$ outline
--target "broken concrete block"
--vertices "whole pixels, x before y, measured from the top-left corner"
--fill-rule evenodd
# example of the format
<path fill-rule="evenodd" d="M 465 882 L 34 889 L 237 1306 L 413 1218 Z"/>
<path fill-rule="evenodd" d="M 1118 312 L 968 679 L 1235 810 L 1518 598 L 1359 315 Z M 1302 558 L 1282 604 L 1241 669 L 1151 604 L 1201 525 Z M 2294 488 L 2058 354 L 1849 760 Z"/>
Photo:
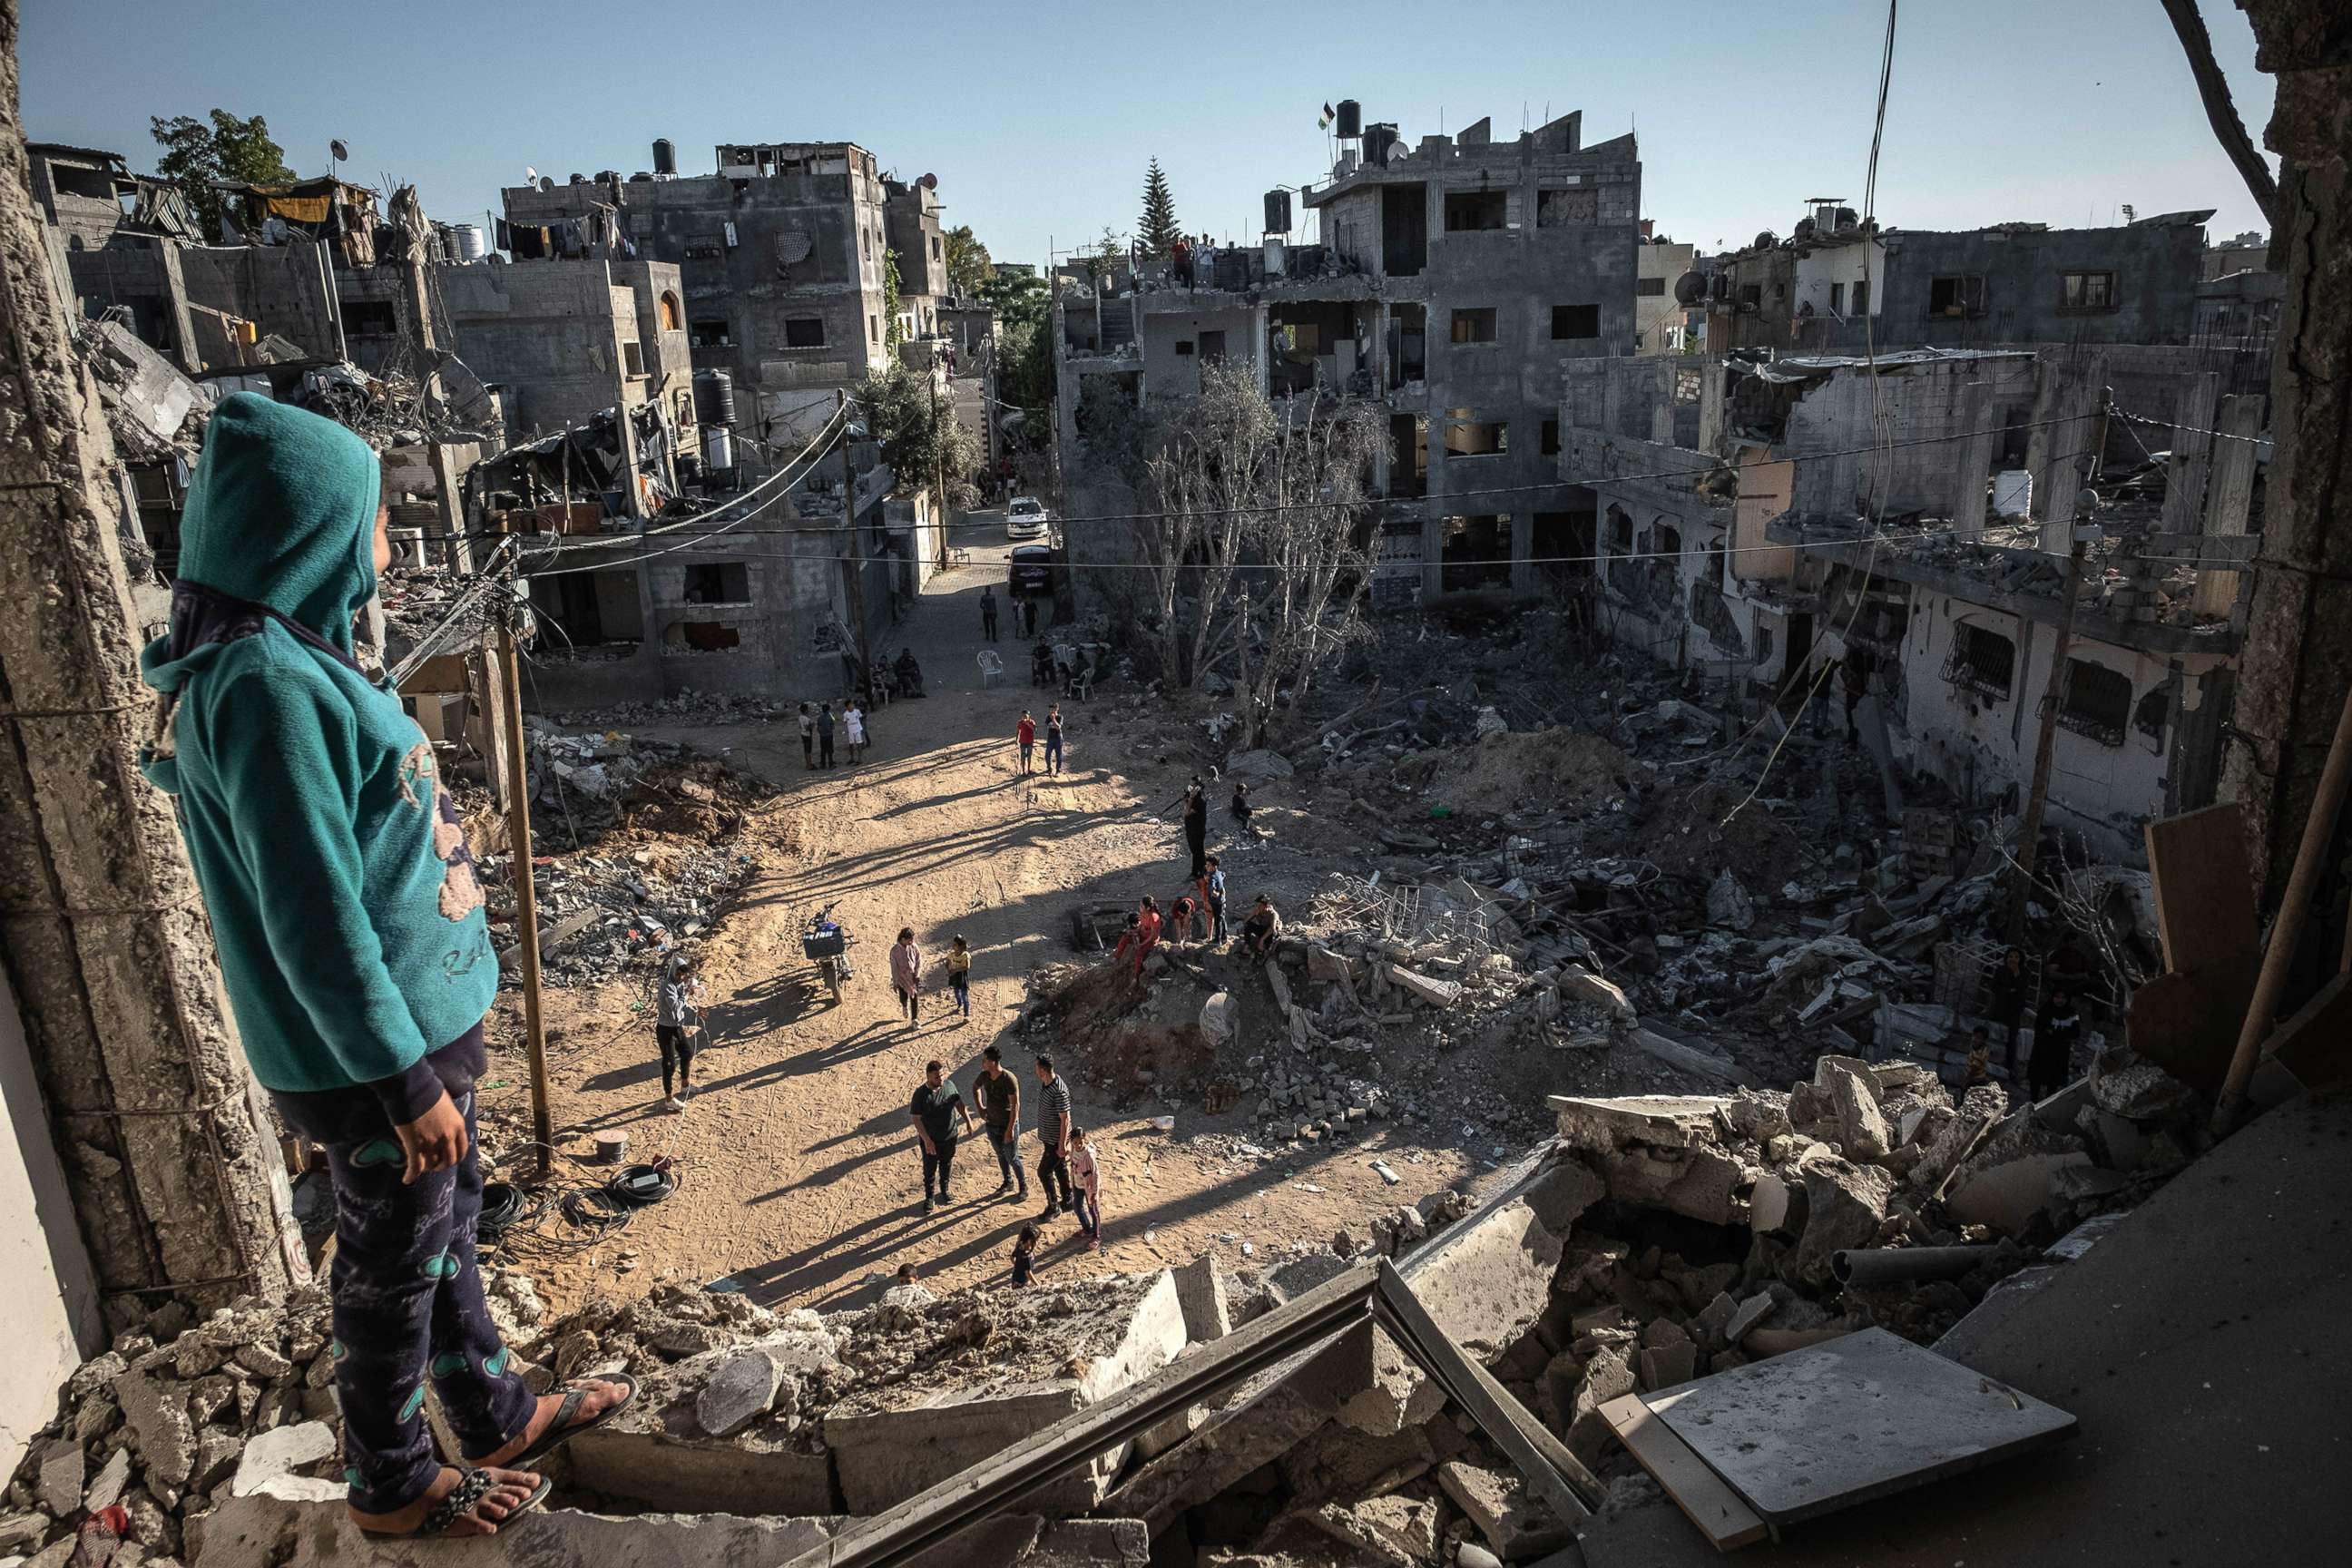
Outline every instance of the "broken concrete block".
<path fill-rule="evenodd" d="M 1172 1271 L 1188 1341 L 1203 1343 L 1223 1337 L 1233 1327 L 1223 1279 L 1213 1254 L 1203 1252 L 1191 1262 Z"/>
<path fill-rule="evenodd" d="M 121 1374 L 112 1384 L 115 1396 L 132 1432 L 141 1457 L 149 1474 L 175 1488 L 184 1487 L 193 1468 L 195 1448 L 194 1429 L 188 1415 L 184 1391 L 177 1385 L 132 1370 Z"/>
<path fill-rule="evenodd" d="M 1471 1354 L 1490 1363 L 1543 1316 L 1562 1254 L 1566 1223 L 1557 1231 L 1544 1222 L 1526 1194 L 1483 1212 L 1475 1223 L 1439 1246 L 1415 1253 L 1406 1270 L 1413 1290 L 1441 1329 Z M 1556 1170 L 1579 1173 L 1578 1188 L 1600 1196 L 1600 1183 L 1580 1166 L 1566 1163 Z M 1544 1199 L 1548 1207 L 1585 1206 L 1548 1193 Z"/>
<path fill-rule="evenodd" d="M 1238 1026 L 1239 1008 L 1228 993 L 1219 990 L 1204 1001 L 1198 1014 L 1197 1022 L 1204 1037 L 1213 1046 L 1225 1044 L 1233 1040 Z"/>
<path fill-rule="evenodd" d="M 783 1375 L 775 1362 L 757 1350 L 745 1350 L 724 1358 L 710 1374 L 696 1399 L 696 1418 L 702 1431 L 710 1437 L 728 1437 L 767 1413 L 775 1399 Z"/>
<path fill-rule="evenodd" d="M 1432 978 L 1400 965 L 1391 964 L 1387 973 L 1391 982 L 1428 1005 L 1443 1009 L 1452 1008 L 1460 1003 L 1463 988 L 1460 983 Z"/>
<path fill-rule="evenodd" d="M 1729 1344 L 1736 1346 L 1773 1310 L 1777 1303 L 1769 1292 L 1759 1292 L 1741 1302 L 1724 1330 L 1724 1337 Z"/>
<path fill-rule="evenodd" d="M 2089 1165 L 2090 1158 L 2078 1139 L 2048 1131 L 2027 1120 L 2015 1130 L 1998 1134 L 1954 1176 L 1948 1191 L 1947 1206 L 1953 1217 L 1964 1224 L 1981 1224 L 2000 1234 L 2012 1235 L 2024 1231 L 2035 1215 L 2051 1205 L 2051 1179 L 2060 1169 Z"/>
<path fill-rule="evenodd" d="M 37 1512 L 0 1513 L 0 1553 L 16 1555 L 29 1552 L 37 1549 L 48 1531 L 52 1522 L 46 1515 Z"/>
<path fill-rule="evenodd" d="M 118 1448 L 111 1455 L 90 1483 L 81 1503 L 86 1511 L 94 1513 L 114 1505 L 120 1500 L 129 1481 L 131 1457 L 127 1449 Z M 241 1454 L 243 1443 L 236 1440 L 236 1449 Z"/>
<path fill-rule="evenodd" d="M 1637 1017 L 1636 1011 L 1622 988 L 1603 977 L 1571 964 L 1560 973 L 1559 989 L 1565 994 L 1604 1008 L 1615 1018 L 1630 1024 Z"/>
<path fill-rule="evenodd" d="M 1378 1537 L 1414 1563 L 1427 1563 L 1434 1559 L 1437 1538 L 1437 1511 L 1434 1503 L 1404 1496 L 1392 1494 L 1369 1498 L 1354 1506 L 1353 1513 Z"/>
<path fill-rule="evenodd" d="M 1697 1347 L 1686 1340 L 1678 1344 L 1643 1348 L 1639 1356 L 1643 1385 L 1646 1390 L 1654 1392 L 1689 1381 L 1696 1374 Z"/>
<path fill-rule="evenodd" d="M 1155 1276 L 1097 1282 L 1106 1298 L 1088 1318 L 1065 1321 L 1066 1363 L 1053 1375 L 1015 1377 L 950 1387 L 902 1384 L 856 1392 L 828 1409 L 823 1426 L 842 1498 L 853 1514 L 880 1513 L 1011 1444 L 1160 1370 L 1187 1343 L 1184 1321 L 1173 1278 L 1164 1270 Z M 1124 1442 L 1034 1495 L 1032 1505 L 1053 1515 L 1095 1510 L 1128 1457 Z"/>
<path fill-rule="evenodd" d="M 257 1435 L 247 1444 L 229 1489 L 233 1497 L 250 1497 L 259 1492 L 267 1482 L 291 1475 L 305 1466 L 327 1459 L 337 1450 L 334 1431 L 324 1423 L 315 1422 L 274 1429 Z"/>
<path fill-rule="evenodd" d="M 1825 1084 L 1839 1121 L 1841 1143 L 1848 1159 L 1865 1162 L 1881 1159 L 1894 1147 L 1894 1138 L 1873 1088 L 1863 1077 L 1841 1066 L 1828 1064 L 1826 1058 L 1817 1070 L 1817 1076 L 1827 1079 Z"/>
<path fill-rule="evenodd" d="M 1782 1230 L 1788 1220 L 1791 1200 L 1787 1182 L 1776 1173 L 1768 1171 L 1759 1173 L 1753 1177 L 1748 1194 L 1748 1215 L 1751 1228 L 1758 1233 Z"/>
<path fill-rule="evenodd" d="M 241 1437 L 214 1428 L 199 1433 L 196 1457 L 189 1485 L 190 1491 L 210 1491 L 235 1469 L 242 1455 L 244 1445 Z"/>
<path fill-rule="evenodd" d="M 1738 1310 L 1738 1303 L 1727 1293 L 1718 1292 L 1701 1310 L 1692 1323 L 1692 1328 L 1703 1342 L 1710 1346 L 1723 1345 L 1725 1331 Z"/>
<path fill-rule="evenodd" d="M 1803 1168 L 1808 1217 L 1793 1259 L 1799 1278 L 1814 1286 L 1824 1286 L 1832 1279 L 1831 1257 L 1838 1250 L 1872 1245 L 1885 1219 L 1886 1203 L 1894 1189 L 1894 1178 L 1882 1169 L 1831 1157 L 1809 1162 Z"/>
<path fill-rule="evenodd" d="M 1542 1499 L 1529 1492 L 1518 1476 L 1455 1460 L 1437 1468 L 1440 1486 L 1479 1531 L 1497 1558 L 1507 1563 L 1558 1550 L 1570 1540 L 1570 1521 L 1559 1519 Z"/>
<path fill-rule="evenodd" d="M 1339 1423 L 1369 1436 L 1388 1436 L 1433 1418 L 1445 1405 L 1444 1392 L 1381 1331 L 1374 1329 L 1346 1336 L 1342 1344 L 1361 1347 L 1361 1368 L 1349 1373 L 1351 1379 L 1360 1379 L 1361 1389 L 1346 1399 L 1337 1413 Z"/>
<path fill-rule="evenodd" d="M 1746 931 L 1753 926 L 1756 917 L 1753 900 L 1732 870 L 1726 867 L 1709 886 L 1705 902 L 1710 925 L 1737 931 Z"/>
<path fill-rule="evenodd" d="M 69 1519 L 80 1508 L 87 1477 L 87 1461 L 82 1443 L 68 1436 L 53 1440 L 44 1448 L 37 1462 L 34 1491 L 41 1509 L 55 1519 Z"/>
<path fill-rule="evenodd" d="M 1928 1139 L 1925 1152 L 1907 1176 L 1908 1183 L 1924 1191 L 1932 1192 L 1959 1163 L 1967 1158 L 1987 1129 L 2007 1112 L 2007 1093 L 1996 1085 L 1979 1085 L 1967 1090 L 1954 1114 Z"/>

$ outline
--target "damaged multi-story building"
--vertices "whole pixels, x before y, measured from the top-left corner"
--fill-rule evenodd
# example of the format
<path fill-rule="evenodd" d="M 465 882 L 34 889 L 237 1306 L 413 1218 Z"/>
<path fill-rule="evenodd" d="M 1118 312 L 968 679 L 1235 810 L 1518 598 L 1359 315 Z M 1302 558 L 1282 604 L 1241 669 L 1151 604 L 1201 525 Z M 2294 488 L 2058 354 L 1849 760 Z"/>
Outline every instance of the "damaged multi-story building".
<path fill-rule="evenodd" d="M 1641 166 L 1633 135 L 1585 145 L 1579 111 L 1500 142 L 1486 120 L 1409 144 L 1392 124 L 1362 124 L 1352 102 L 1341 110 L 1342 151 L 1328 179 L 1297 194 L 1320 224 L 1317 242 L 1293 246 L 1291 193 L 1269 192 L 1263 246 L 1213 252 L 1189 288 L 1154 268 L 1058 274 L 1055 307 L 1059 432 L 1066 452 L 1077 449 L 1090 397 L 1135 401 L 1195 392 L 1204 363 L 1245 363 L 1271 397 L 1369 401 L 1384 410 L 1391 437 L 1372 486 L 1383 499 L 1377 599 L 1387 605 L 1471 594 L 1534 592 L 1538 583 L 1531 560 L 1571 554 L 1580 546 L 1570 487 L 1558 481 L 1559 367 L 1573 357 L 1630 354 L 1635 346 Z"/>
<path fill-rule="evenodd" d="M 924 331 L 935 317 L 937 289 L 928 270 L 909 286 L 908 264 L 918 257 L 944 278 L 944 258 L 930 258 L 939 230 L 935 188 L 887 184 L 873 153 L 850 142 L 720 144 L 712 174 L 679 174 L 672 143 L 654 143 L 653 170 L 625 177 L 614 171 L 507 188 L 502 244 L 519 262 L 541 257 L 618 252 L 676 266 L 682 285 L 688 333 L 698 366 L 727 371 L 737 386 L 738 444 L 777 443 L 814 430 L 834 413 L 841 392 L 892 361 L 887 273 L 894 247 L 892 204 L 898 203 L 901 312 L 924 311 Z"/>
<path fill-rule="evenodd" d="M 1828 354 L 1581 361 L 1565 374 L 1560 470 L 1589 493 L 1597 531 L 1593 584 L 1603 637 L 1711 677 L 1740 697 L 1811 698 L 1815 720 L 1832 723 L 1841 702 L 1884 727 L 1889 762 L 1971 807 L 2021 801 L 2032 770 L 2075 530 L 2094 531 L 2066 656 L 2050 778 L 2054 826 L 2110 856 L 2136 857 L 2141 824 L 2213 801 L 2243 624 L 2238 592 L 2267 458 L 2266 355 L 2256 349 L 2120 344 Z"/>

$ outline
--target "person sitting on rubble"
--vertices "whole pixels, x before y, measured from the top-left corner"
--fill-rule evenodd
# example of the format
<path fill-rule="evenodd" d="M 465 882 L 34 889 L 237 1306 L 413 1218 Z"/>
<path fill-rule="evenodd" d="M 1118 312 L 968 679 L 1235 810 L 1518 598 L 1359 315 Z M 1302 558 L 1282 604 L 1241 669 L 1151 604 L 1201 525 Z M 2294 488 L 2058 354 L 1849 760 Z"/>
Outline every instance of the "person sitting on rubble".
<path fill-rule="evenodd" d="M 1242 922 L 1241 933 L 1244 948 L 1253 957 L 1270 958 L 1276 942 L 1281 932 L 1282 921 L 1268 895 L 1261 893 L 1256 899 L 1251 914 Z"/>
<path fill-rule="evenodd" d="M 923 697 L 922 679 L 919 667 L 909 647 L 903 649 L 893 668 L 898 696 L 911 698 Z"/>
<path fill-rule="evenodd" d="M 224 399 L 211 418 L 184 519 L 168 631 L 142 652 L 142 677 L 162 699 L 142 770 L 174 804 L 216 945 L 226 995 L 249 1066 L 294 1134 L 323 1146 L 337 1194 L 332 1371 L 352 1521 L 369 1537 L 455 1538 L 492 1534 L 545 1500 L 551 1485 L 524 1468 L 628 1405 L 636 1384 L 615 1373 L 534 1398 L 486 1308 L 474 1243 L 482 1191 L 475 1139 L 475 1084 L 488 1064 L 483 1026 L 499 982 L 477 870 L 432 752 L 394 693 L 363 674 L 354 654 L 353 624 L 392 558 L 376 454 L 339 423 L 243 392 Z M 425 1410 L 429 1380 L 466 1459 L 441 1464 Z"/>
<path fill-rule="evenodd" d="M 1250 819 L 1255 809 L 1249 799 L 1249 787 L 1246 783 L 1236 781 L 1229 809 L 1237 829 L 1244 837 L 1255 837 L 1256 832 L 1251 826 Z"/>

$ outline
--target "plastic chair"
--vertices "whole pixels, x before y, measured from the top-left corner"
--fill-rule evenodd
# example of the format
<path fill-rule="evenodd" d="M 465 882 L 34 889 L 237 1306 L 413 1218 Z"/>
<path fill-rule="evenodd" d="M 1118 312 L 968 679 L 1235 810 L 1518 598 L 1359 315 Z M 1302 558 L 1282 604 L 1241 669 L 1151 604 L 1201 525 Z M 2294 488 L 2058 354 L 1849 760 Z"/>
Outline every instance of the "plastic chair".
<path fill-rule="evenodd" d="M 979 666 L 982 678 L 983 689 L 1002 683 L 1004 673 L 1003 664 L 1000 656 L 993 650 L 982 649 L 977 656 Z"/>

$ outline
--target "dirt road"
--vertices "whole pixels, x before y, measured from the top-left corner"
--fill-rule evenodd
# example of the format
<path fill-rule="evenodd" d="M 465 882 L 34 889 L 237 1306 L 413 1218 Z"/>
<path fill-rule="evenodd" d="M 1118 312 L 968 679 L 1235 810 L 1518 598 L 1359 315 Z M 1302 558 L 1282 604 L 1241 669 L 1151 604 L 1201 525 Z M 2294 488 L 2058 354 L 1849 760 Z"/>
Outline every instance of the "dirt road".
<path fill-rule="evenodd" d="M 866 762 L 810 773 L 790 723 L 640 729 L 639 733 L 690 742 L 786 787 L 751 823 L 757 879 L 707 946 L 713 1046 L 696 1064 L 697 1094 L 681 1116 L 663 1113 L 657 1055 L 639 980 L 550 993 L 559 1145 L 576 1152 L 596 1129 L 626 1127 L 632 1160 L 669 1152 L 687 1162 L 682 1191 L 593 1255 L 531 1265 L 552 1305 L 568 1307 L 592 1289 L 634 1295 L 657 1283 L 731 1280 L 764 1304 L 835 1306 L 854 1300 L 866 1277 L 908 1262 L 952 1286 L 1002 1275 L 1020 1225 L 1036 1217 L 1034 1131 L 1023 1139 L 1033 1200 L 986 1202 L 998 1176 L 984 1138 L 968 1137 L 957 1156 L 956 1205 L 927 1218 L 907 1104 L 929 1057 L 940 1058 L 969 1100 L 983 1047 L 999 1038 L 1024 1000 L 1024 976 L 1037 963 L 1068 957 L 1066 911 L 1081 897 L 1174 896 L 1184 870 L 1181 840 L 1151 814 L 1181 788 L 1183 766 L 1145 763 L 1132 779 L 1112 765 L 1132 749 L 1111 700 L 1071 710 L 1067 773 L 1022 774 L 1012 736 L 1024 705 L 1043 722 L 1046 693 L 1027 687 L 1025 645 L 1009 637 L 995 646 L 1009 671 L 1003 684 L 982 688 L 978 598 L 984 581 L 1003 599 L 1002 550 L 975 549 L 973 564 L 936 579 L 892 644 L 914 647 L 931 695 L 876 712 Z M 1454 1183 L 1466 1167 L 1459 1152 L 1407 1142 L 1402 1125 L 1341 1149 L 1307 1149 L 1270 1162 L 1240 1147 L 1256 1131 L 1250 1103 L 1212 1119 L 1195 1103 L 1107 1108 L 1072 1071 L 1076 1116 L 1103 1151 L 1105 1236 L 1099 1257 L 1078 1252 L 1067 1217 L 1046 1226 L 1046 1269 L 1134 1269 L 1182 1261 L 1213 1246 L 1232 1264 L 1270 1260 L 1290 1241 L 1322 1244 L 1340 1226 Z M 836 1008 L 798 948 L 806 917 L 826 902 L 856 936 L 856 977 Z M 912 926 L 928 960 L 920 1025 L 905 1026 L 890 993 L 887 949 L 900 926 Z M 958 1019 L 944 988 L 943 953 L 959 932 L 975 952 L 971 1023 Z M 1023 1075 L 1024 1127 L 1034 1128 L 1030 1052 L 1005 1039 L 1007 1065 Z M 522 1094 L 518 1072 L 484 1100 L 510 1114 Z M 1369 1165 L 1382 1157 L 1404 1180 L 1391 1187 Z M 1173 1134 L 1153 1129 L 1154 1114 L 1175 1115 Z"/>

